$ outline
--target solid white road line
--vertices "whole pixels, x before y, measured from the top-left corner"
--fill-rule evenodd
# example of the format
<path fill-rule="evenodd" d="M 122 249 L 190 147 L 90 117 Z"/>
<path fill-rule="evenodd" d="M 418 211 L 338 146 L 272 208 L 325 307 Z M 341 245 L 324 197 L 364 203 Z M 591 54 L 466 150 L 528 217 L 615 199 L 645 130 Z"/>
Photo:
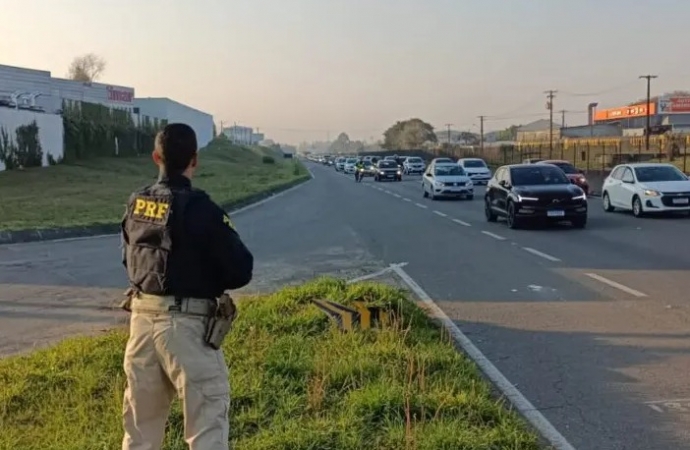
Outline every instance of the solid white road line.
<path fill-rule="evenodd" d="M 280 197 L 305 185 L 315 178 L 313 172 L 309 169 L 307 169 L 310 175 L 310 179 L 288 189 L 266 198 L 233 211 L 231 213 L 233 217 L 238 214 L 259 206 Z M 23 243 L 4 244 L 3 246 L 11 247 L 12 246 L 32 244 L 55 243 L 75 241 L 99 239 L 111 237 L 120 235 L 120 232 L 115 234 L 103 234 L 99 235 L 78 237 L 55 239 L 44 241 L 35 241 Z"/>
<path fill-rule="evenodd" d="M 424 209 L 427 209 L 427 206 L 419 203 L 415 203 L 416 206 Z"/>
<path fill-rule="evenodd" d="M 561 260 L 548 254 L 544 253 L 532 248 L 527 247 L 523 247 L 523 250 L 553 262 L 561 262 Z"/>
<path fill-rule="evenodd" d="M 505 240 L 506 238 L 502 236 L 486 231 L 480 231 L 484 234 L 498 240 Z"/>
<path fill-rule="evenodd" d="M 456 223 L 464 226 L 469 227 L 472 225 L 468 223 L 458 219 L 452 219 L 452 221 Z"/>
<path fill-rule="evenodd" d="M 646 294 L 614 281 L 594 273 L 584 273 L 591 278 L 596 280 L 627 293 L 636 297 L 647 297 Z"/>
<path fill-rule="evenodd" d="M 455 341 L 502 393 L 534 428 L 557 450 L 576 450 L 566 439 L 524 396 L 488 359 L 458 327 L 418 284 L 400 267 L 391 268 L 410 288 L 431 311 L 431 316 L 441 322 L 443 326 L 447 329 Z"/>
<path fill-rule="evenodd" d="M 436 210 L 434 210 L 433 213 L 441 217 L 447 217 L 447 214 L 444 213 Z"/>

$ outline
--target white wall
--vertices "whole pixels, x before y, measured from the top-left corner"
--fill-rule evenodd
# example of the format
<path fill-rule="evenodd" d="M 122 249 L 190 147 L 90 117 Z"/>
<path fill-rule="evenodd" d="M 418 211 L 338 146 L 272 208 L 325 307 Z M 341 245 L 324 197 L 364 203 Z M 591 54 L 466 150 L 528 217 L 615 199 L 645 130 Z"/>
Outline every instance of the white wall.
<path fill-rule="evenodd" d="M 43 166 L 48 166 L 48 157 L 49 153 L 55 160 L 62 158 L 64 151 L 64 133 L 62 117 L 60 115 L 34 112 L 0 107 L 0 127 L 6 131 L 12 141 L 16 144 L 16 135 L 15 131 L 18 127 L 29 124 L 35 120 L 39 128 L 39 138 L 43 152 Z M 0 171 L 4 171 L 5 167 L 4 163 L 0 161 Z"/>
<path fill-rule="evenodd" d="M 135 98 L 134 105 L 140 108 L 140 113 L 144 116 L 166 120 L 170 123 L 184 123 L 193 128 L 196 134 L 199 148 L 204 147 L 214 139 L 213 131 L 214 125 L 213 116 L 183 104 L 167 98 Z"/>

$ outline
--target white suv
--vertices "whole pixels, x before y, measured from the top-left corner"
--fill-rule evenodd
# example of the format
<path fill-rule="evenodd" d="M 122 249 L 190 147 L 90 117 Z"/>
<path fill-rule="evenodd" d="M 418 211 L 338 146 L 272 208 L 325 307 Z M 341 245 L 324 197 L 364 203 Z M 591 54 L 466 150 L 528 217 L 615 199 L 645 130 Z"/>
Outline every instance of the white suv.
<path fill-rule="evenodd" d="M 462 167 L 467 174 L 471 179 L 475 185 L 486 184 L 492 178 L 492 173 L 483 159 L 477 158 L 462 158 L 457 161 L 458 165 Z"/>
<path fill-rule="evenodd" d="M 426 166 L 423 160 L 419 157 L 407 157 L 403 163 L 403 174 L 412 174 L 417 173 L 421 174 L 425 172 Z"/>

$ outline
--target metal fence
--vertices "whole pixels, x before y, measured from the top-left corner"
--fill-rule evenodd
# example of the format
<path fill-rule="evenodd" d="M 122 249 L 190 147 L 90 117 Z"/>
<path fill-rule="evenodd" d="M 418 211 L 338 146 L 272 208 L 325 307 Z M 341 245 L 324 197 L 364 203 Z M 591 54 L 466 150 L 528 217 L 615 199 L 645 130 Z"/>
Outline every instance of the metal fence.
<path fill-rule="evenodd" d="M 552 147 L 548 141 L 519 142 L 499 145 L 485 144 L 483 149 L 478 146 L 469 147 L 451 146 L 444 146 L 429 151 L 430 155 L 457 158 L 474 157 L 481 158 L 491 165 L 499 165 L 519 163 L 527 159 L 553 159 L 566 160 L 586 171 L 607 171 L 618 164 L 628 162 L 670 162 L 685 172 L 690 171 L 690 136 L 665 135 L 650 137 L 650 149 L 646 151 L 645 138 L 640 136 L 621 138 L 566 139 L 554 140 Z"/>

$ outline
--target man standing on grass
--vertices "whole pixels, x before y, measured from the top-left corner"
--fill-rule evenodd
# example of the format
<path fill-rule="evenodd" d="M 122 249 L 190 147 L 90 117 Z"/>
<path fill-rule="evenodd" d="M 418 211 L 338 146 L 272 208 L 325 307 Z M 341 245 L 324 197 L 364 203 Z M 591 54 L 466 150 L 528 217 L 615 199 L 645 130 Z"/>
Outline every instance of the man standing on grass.
<path fill-rule="evenodd" d="M 228 369 L 220 346 L 234 317 L 234 303 L 223 291 L 243 287 L 252 280 L 253 256 L 241 240 L 228 216 L 205 192 L 191 187 L 191 180 L 198 165 L 197 142 L 194 130 L 185 124 L 169 124 L 156 137 L 153 159 L 161 172 L 158 182 L 135 192 L 130 197 L 122 224 L 123 258 L 130 284 L 129 297 L 122 306 L 131 312 L 130 335 L 125 352 L 124 367 L 127 381 L 123 409 L 124 436 L 122 450 L 160 450 L 170 406 L 176 394 L 182 398 L 184 418 L 184 437 L 191 450 L 228 450 L 230 393 Z"/>

